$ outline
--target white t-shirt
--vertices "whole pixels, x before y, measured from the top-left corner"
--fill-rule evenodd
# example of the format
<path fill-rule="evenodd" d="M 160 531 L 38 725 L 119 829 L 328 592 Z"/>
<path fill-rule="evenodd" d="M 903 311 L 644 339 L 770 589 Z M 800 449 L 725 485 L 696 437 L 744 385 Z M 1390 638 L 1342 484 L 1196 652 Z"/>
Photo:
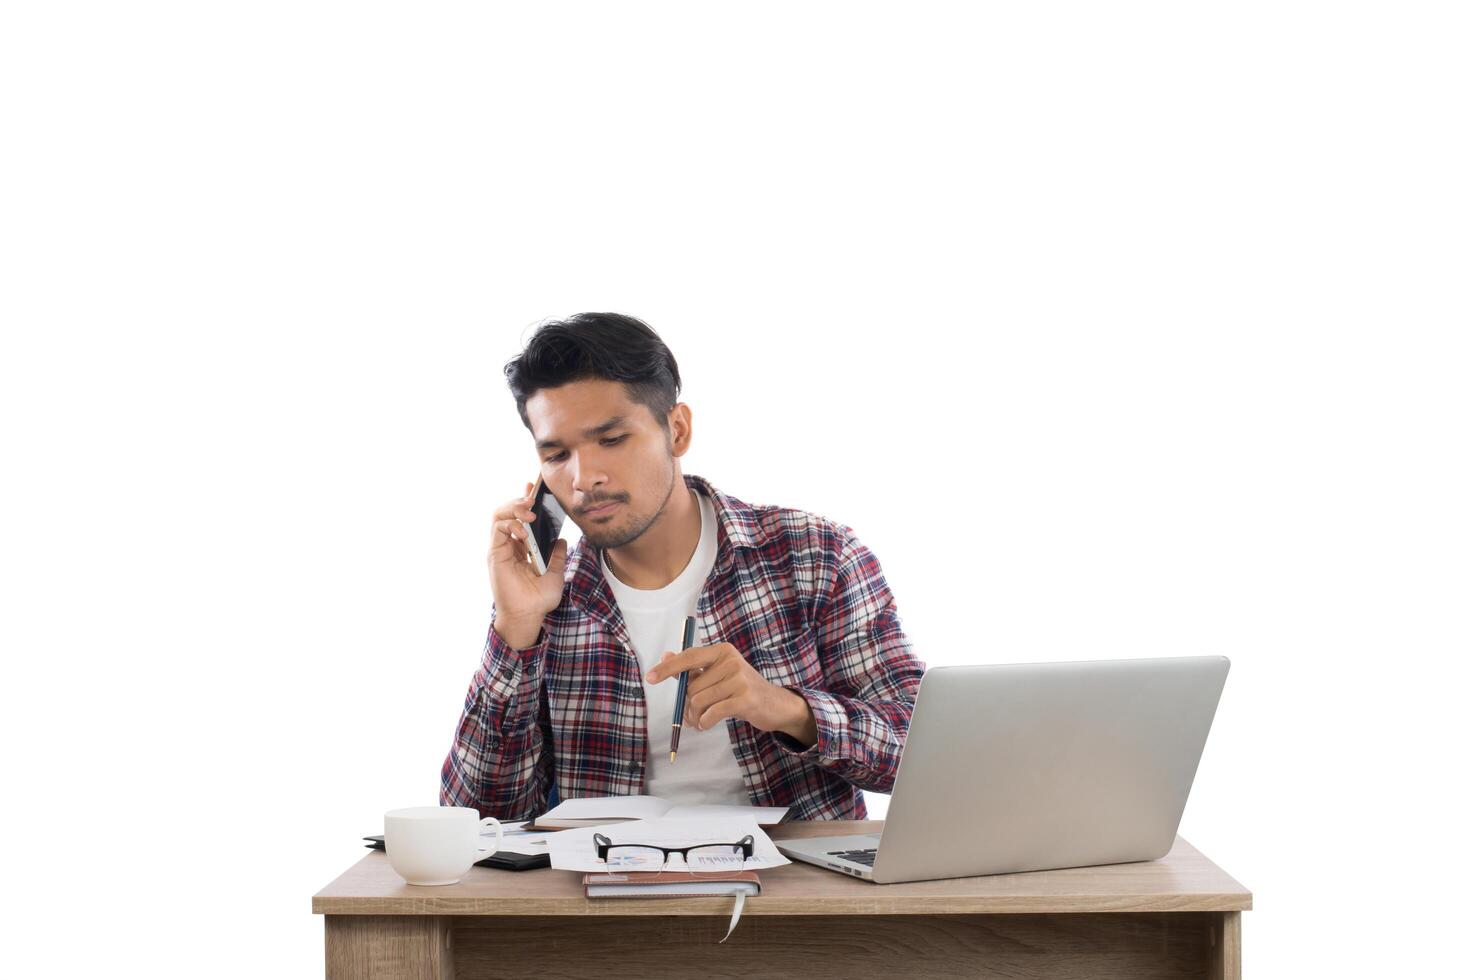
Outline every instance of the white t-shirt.
<path fill-rule="evenodd" d="M 668 759 L 677 689 L 676 677 L 655 685 L 644 682 L 649 743 L 646 792 L 682 804 L 751 804 L 737 759 L 725 723 L 721 721 L 706 732 L 693 728 L 693 717 L 685 716 L 676 763 Z M 619 581 L 607 566 L 603 552 L 601 569 L 620 609 L 644 675 L 667 651 L 680 652 L 685 619 L 697 613 L 698 598 L 717 557 L 718 528 L 713 503 L 696 490 L 702 524 L 699 542 L 688 565 L 673 582 L 658 590 L 635 589 Z M 697 647 L 709 644 L 700 622 L 693 641 Z"/>

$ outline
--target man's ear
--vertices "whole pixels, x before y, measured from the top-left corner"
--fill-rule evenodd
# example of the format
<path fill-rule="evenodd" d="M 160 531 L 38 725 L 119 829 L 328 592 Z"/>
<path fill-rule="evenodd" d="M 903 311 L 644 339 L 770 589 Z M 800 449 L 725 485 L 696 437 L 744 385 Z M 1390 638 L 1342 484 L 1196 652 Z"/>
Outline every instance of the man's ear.
<path fill-rule="evenodd" d="M 671 409 L 668 416 L 668 431 L 671 452 L 674 457 L 680 457 L 686 453 L 690 447 L 692 435 L 692 425 L 691 410 L 687 404 L 679 402 Z"/>

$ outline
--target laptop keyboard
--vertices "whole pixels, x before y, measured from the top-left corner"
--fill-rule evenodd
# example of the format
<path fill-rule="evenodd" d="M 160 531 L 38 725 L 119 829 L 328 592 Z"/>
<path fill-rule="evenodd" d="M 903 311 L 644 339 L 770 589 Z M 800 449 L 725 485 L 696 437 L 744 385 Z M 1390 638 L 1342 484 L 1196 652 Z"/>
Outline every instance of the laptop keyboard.
<path fill-rule="evenodd" d="M 826 852 L 832 856 L 836 856 L 855 863 L 861 864 L 869 868 L 873 866 L 877 850 L 875 847 L 864 849 Z"/>

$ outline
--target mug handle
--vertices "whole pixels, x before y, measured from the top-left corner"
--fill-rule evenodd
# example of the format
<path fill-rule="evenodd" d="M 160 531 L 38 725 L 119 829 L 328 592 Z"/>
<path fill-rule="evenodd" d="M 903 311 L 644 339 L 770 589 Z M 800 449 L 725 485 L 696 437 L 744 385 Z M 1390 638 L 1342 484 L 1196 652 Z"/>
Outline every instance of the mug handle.
<path fill-rule="evenodd" d="M 493 855 L 499 850 L 503 842 L 503 832 L 499 821 L 495 818 L 488 817 L 482 819 L 478 826 L 481 832 L 486 825 L 493 825 L 495 832 L 495 846 L 489 849 L 477 848 L 475 860 L 477 862 Z"/>

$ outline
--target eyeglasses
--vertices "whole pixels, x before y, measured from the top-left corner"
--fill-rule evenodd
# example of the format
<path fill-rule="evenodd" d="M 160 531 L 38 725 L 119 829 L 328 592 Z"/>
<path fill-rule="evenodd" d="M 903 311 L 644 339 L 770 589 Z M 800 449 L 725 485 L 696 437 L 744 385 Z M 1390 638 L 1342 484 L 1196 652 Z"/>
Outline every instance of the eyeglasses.
<path fill-rule="evenodd" d="M 670 848 L 646 844 L 616 844 L 600 833 L 594 833 L 593 839 L 598 859 L 604 861 L 610 869 L 630 871 L 662 871 L 677 855 L 681 857 L 684 868 L 678 868 L 676 862 L 670 870 L 687 870 L 693 872 L 735 870 L 741 869 L 745 861 L 753 856 L 753 835 L 747 835 L 739 842 L 722 844 L 705 844 L 679 848 Z"/>

